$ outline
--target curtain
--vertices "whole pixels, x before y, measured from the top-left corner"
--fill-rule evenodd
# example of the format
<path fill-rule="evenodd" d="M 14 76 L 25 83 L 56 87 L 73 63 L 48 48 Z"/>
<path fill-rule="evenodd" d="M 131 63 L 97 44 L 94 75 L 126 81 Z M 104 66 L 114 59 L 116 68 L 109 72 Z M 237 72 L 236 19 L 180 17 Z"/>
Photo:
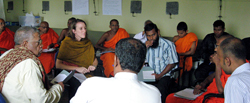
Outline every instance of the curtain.
<path fill-rule="evenodd" d="M 4 9 L 4 4 L 3 0 L 0 0 L 0 18 L 4 19 L 6 22 Z"/>

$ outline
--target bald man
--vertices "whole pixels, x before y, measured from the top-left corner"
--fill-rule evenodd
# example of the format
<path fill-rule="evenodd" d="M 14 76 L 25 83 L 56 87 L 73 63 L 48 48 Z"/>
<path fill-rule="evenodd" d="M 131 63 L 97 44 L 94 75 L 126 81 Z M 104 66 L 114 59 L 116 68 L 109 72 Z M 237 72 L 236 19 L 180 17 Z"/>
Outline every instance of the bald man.
<path fill-rule="evenodd" d="M 49 24 L 45 21 L 44 21 L 40 23 L 39 31 L 41 36 L 43 47 L 43 52 L 39 58 L 44 68 L 46 73 L 48 74 L 54 66 L 55 62 L 54 60 L 55 54 L 54 48 L 58 45 L 57 42 L 59 37 L 58 35 L 53 29 L 49 28 Z"/>
<path fill-rule="evenodd" d="M 225 103 L 250 103 L 250 78 L 250 64 L 248 63 L 246 63 L 246 52 L 245 48 L 240 39 L 236 38 L 226 38 L 218 47 L 217 52 L 217 56 L 219 59 L 220 64 L 223 69 L 227 74 L 231 74 L 231 76 L 229 77 L 224 89 L 225 93 L 224 92 L 225 99 Z"/>
<path fill-rule="evenodd" d="M 5 22 L 1 17 L 0 20 L 0 55 L 6 51 L 12 48 L 14 48 L 15 43 L 14 42 L 14 32 L 13 32 L 7 28 L 5 26 Z"/>
<path fill-rule="evenodd" d="M 212 56 L 211 54 L 211 62 L 215 63 L 216 67 L 216 68 L 215 72 L 207 77 L 204 81 L 199 84 L 195 86 L 193 93 L 196 94 L 198 94 L 202 92 L 205 88 L 208 90 L 194 100 L 190 100 L 177 97 L 174 96 L 174 93 L 171 94 L 167 96 L 166 101 L 166 103 L 202 103 L 203 100 L 205 95 L 210 93 L 221 94 L 224 92 L 223 90 L 228 77 L 231 75 L 228 75 L 223 71 L 219 62 L 219 60 L 216 55 L 217 54 L 213 54 Z M 217 98 L 213 97 L 206 100 L 206 103 L 222 103 L 224 102 L 224 98 Z M 219 38 L 216 44 L 216 45 L 220 45 L 221 42 L 227 38 L 233 37 L 230 35 L 224 35 Z M 217 51 L 217 48 L 215 48 L 215 51 Z M 205 87 L 208 86 L 207 88 Z"/>

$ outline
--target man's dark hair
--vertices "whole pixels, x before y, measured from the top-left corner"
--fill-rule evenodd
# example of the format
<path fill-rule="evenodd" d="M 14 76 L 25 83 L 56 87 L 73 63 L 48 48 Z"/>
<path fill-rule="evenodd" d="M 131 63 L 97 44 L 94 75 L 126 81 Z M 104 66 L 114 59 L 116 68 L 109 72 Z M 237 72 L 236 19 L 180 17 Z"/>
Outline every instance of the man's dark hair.
<path fill-rule="evenodd" d="M 184 22 L 180 22 L 177 26 L 177 30 L 182 30 L 187 31 L 188 28 L 186 23 Z"/>
<path fill-rule="evenodd" d="M 145 44 L 144 44 L 139 40 L 132 38 L 124 38 L 126 39 L 121 39 L 116 45 L 115 51 L 115 55 L 119 58 L 120 62 L 120 63 L 122 70 L 128 69 L 137 73 L 139 73 L 142 67 L 146 57 L 146 48 Z"/>
<path fill-rule="evenodd" d="M 231 38 L 228 38 L 221 42 L 220 47 L 222 49 L 223 53 L 223 57 L 225 58 L 229 56 L 229 55 L 233 55 L 237 58 L 241 60 L 245 60 L 246 58 L 246 50 L 244 45 L 243 45 L 241 40 L 237 38 L 233 37 L 229 37 Z"/>
<path fill-rule="evenodd" d="M 158 33 L 158 29 L 156 25 L 153 23 L 149 23 L 151 24 L 147 24 L 144 29 L 145 34 L 147 32 L 145 31 L 150 31 L 154 29 L 155 29 L 155 32 Z"/>
<path fill-rule="evenodd" d="M 117 19 L 112 19 L 110 22 L 110 26 L 112 22 L 115 21 L 116 21 L 119 26 L 119 23 Z"/>
<path fill-rule="evenodd" d="M 67 20 L 70 21 L 68 20 L 72 21 L 75 21 L 77 19 L 73 17 L 72 17 Z"/>
<path fill-rule="evenodd" d="M 221 26 L 223 30 L 225 27 L 225 23 L 221 20 L 217 20 L 213 23 L 213 27 L 217 27 Z"/>

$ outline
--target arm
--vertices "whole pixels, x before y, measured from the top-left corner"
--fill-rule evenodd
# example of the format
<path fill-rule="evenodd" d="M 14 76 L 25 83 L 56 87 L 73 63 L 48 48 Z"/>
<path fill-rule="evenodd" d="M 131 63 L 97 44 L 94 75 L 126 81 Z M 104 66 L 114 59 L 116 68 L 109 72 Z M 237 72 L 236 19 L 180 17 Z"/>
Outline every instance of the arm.
<path fill-rule="evenodd" d="M 89 66 L 88 69 L 90 71 L 94 71 L 96 68 L 98 64 L 98 61 L 96 57 L 93 62 L 93 65 Z"/>
<path fill-rule="evenodd" d="M 64 38 L 66 33 L 67 33 L 67 30 L 65 29 L 64 28 L 61 32 L 57 42 L 59 45 L 63 39 Z"/>
<path fill-rule="evenodd" d="M 9 49 L 1 48 L 0 47 L 0 51 L 7 51 Z"/>
<path fill-rule="evenodd" d="M 221 72 L 222 74 L 221 70 L 221 66 L 220 65 L 219 60 L 216 53 L 211 56 L 212 58 L 212 62 L 214 62 L 216 66 L 215 72 L 215 76 L 216 84 L 219 94 L 222 94 L 224 91 L 224 87 L 223 89 L 222 83 L 220 79 L 221 77 Z"/>
<path fill-rule="evenodd" d="M 158 80 L 171 70 L 173 69 L 171 68 L 173 68 L 177 65 L 175 64 L 168 64 L 163 71 L 159 74 L 152 73 L 154 74 L 151 75 L 155 75 L 155 79 Z"/>
<path fill-rule="evenodd" d="M 101 45 L 105 42 L 105 41 L 108 36 L 108 32 L 104 33 L 97 43 L 96 42 L 95 48 L 100 49 L 103 51 L 110 51 L 111 49 L 110 48 L 106 48 Z"/>
<path fill-rule="evenodd" d="M 71 66 L 63 64 L 63 61 L 59 59 L 57 59 L 56 62 L 56 68 L 58 68 L 68 70 L 75 70 L 80 73 L 84 74 L 90 72 L 89 70 L 84 67 L 81 67 Z"/>
<path fill-rule="evenodd" d="M 173 43 L 174 41 L 174 43 L 179 39 L 181 38 L 177 35 L 178 36 L 174 36 L 172 40 Z"/>
<path fill-rule="evenodd" d="M 206 86 L 212 82 L 213 80 L 214 77 L 215 79 L 215 73 L 212 73 L 214 74 L 209 75 L 204 81 L 199 84 L 195 86 L 193 93 L 196 94 L 198 94 L 202 92 L 202 90 L 204 90 Z"/>
<path fill-rule="evenodd" d="M 28 60 L 23 61 L 19 64 L 25 65 L 25 67 L 27 71 L 23 71 L 24 74 L 22 75 L 20 75 L 19 81 L 23 81 L 22 86 L 25 92 L 26 96 L 30 99 L 31 103 L 50 103 L 59 102 L 61 95 L 61 94 L 63 91 L 63 84 L 61 83 L 53 85 L 49 90 L 46 90 L 44 87 L 44 85 L 42 79 L 42 75 L 40 70 L 38 66 L 32 59 L 28 59 Z"/>
<path fill-rule="evenodd" d="M 195 53 L 196 47 L 196 42 L 194 41 L 191 46 L 190 50 L 184 53 L 179 53 L 180 57 L 181 56 L 193 55 Z"/>

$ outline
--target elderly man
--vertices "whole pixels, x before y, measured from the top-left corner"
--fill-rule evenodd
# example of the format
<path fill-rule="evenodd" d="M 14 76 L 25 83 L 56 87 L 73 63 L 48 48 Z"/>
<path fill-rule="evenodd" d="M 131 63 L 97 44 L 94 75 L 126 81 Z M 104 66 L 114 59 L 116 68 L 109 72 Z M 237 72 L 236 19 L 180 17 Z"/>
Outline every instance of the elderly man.
<path fill-rule="evenodd" d="M 82 84 L 78 89 L 76 95 L 72 98 L 70 102 L 73 103 L 161 103 L 160 94 L 160 92 L 153 86 L 145 83 L 141 81 L 138 81 L 137 76 L 137 74 L 141 69 L 144 63 L 145 58 L 146 54 L 146 48 L 144 44 L 138 40 L 131 38 L 127 38 L 119 41 L 116 45 L 114 61 L 114 70 L 115 76 L 112 78 L 93 77 L 88 79 L 82 83 Z M 100 85 L 102 86 L 100 89 Z"/>
<path fill-rule="evenodd" d="M 110 26 L 108 26 L 112 29 L 104 33 L 95 46 L 97 48 L 102 50 L 103 51 L 108 51 L 108 53 L 102 54 L 100 58 L 103 61 L 104 73 L 107 76 L 105 77 L 114 76 L 114 72 L 113 67 L 114 59 L 113 59 L 115 54 L 112 52 L 114 52 L 116 43 L 120 40 L 124 38 L 128 38 L 129 36 L 129 35 L 125 29 L 121 28 L 119 28 L 119 24 L 118 20 L 114 19 L 113 18 L 110 22 Z"/>
<path fill-rule="evenodd" d="M 225 39 L 218 47 L 217 52 L 217 56 L 220 61 L 219 61 L 221 66 L 225 72 L 226 73 L 231 75 L 228 79 L 227 81 L 224 89 L 225 103 L 249 103 L 250 101 L 250 86 L 249 88 L 250 82 L 250 76 L 249 78 L 250 72 L 250 64 L 248 63 L 246 63 L 246 52 L 245 48 L 240 39 L 234 38 L 227 38 L 229 39 Z"/>
<path fill-rule="evenodd" d="M 6 51 L 12 48 L 14 48 L 15 43 L 14 42 L 14 32 L 13 32 L 7 28 L 5 26 L 5 22 L 1 17 L 0 20 L 0 55 Z"/>
<path fill-rule="evenodd" d="M 17 30 L 17 31 L 15 35 L 15 41 L 16 45 L 19 45 L 19 47 L 14 49 L 12 49 L 4 53 L 0 58 L 0 90 L 3 95 L 8 102 L 13 103 L 47 103 L 58 102 L 61 96 L 62 90 L 63 92 L 64 86 L 62 82 L 58 84 L 54 85 L 50 88 L 49 89 L 47 78 L 41 63 L 37 57 L 38 56 L 39 56 L 42 50 L 43 45 L 40 37 L 38 32 L 34 28 L 28 27 L 22 27 Z"/>
<path fill-rule="evenodd" d="M 47 22 L 43 21 L 44 22 L 41 22 L 39 29 L 43 46 L 43 51 L 44 51 L 39 58 L 45 70 L 46 74 L 50 73 L 51 69 L 54 67 L 55 61 L 54 62 L 55 53 L 52 48 L 58 46 L 57 42 L 59 37 L 58 35 L 53 29 L 49 28 L 49 24 Z"/>

